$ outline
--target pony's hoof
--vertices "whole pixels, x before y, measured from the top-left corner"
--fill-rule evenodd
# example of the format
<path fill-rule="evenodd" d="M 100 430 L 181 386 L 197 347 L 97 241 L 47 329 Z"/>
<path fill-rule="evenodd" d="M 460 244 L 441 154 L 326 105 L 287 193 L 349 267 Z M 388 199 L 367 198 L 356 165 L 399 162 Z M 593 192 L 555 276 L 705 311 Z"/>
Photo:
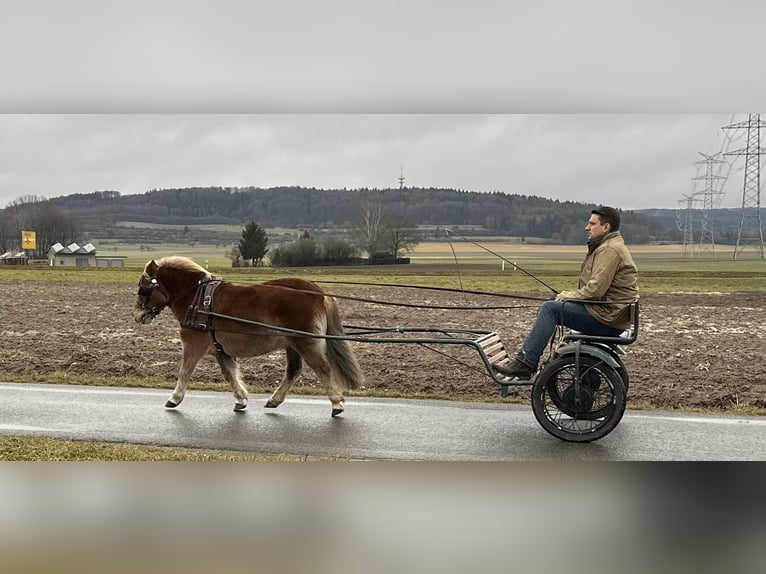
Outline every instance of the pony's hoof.
<path fill-rule="evenodd" d="M 166 408 L 175 408 L 179 405 L 169 400 L 168 400 L 165 405 Z"/>
<path fill-rule="evenodd" d="M 264 408 L 277 408 L 278 406 L 279 405 L 270 400 L 264 405 Z"/>
<path fill-rule="evenodd" d="M 242 404 L 236 403 L 234 407 L 234 412 L 241 412 L 245 410 L 247 406 L 247 404 Z"/>
<path fill-rule="evenodd" d="M 335 417 L 339 415 L 344 412 L 344 409 L 340 408 L 333 408 L 332 411 L 332 417 Z"/>

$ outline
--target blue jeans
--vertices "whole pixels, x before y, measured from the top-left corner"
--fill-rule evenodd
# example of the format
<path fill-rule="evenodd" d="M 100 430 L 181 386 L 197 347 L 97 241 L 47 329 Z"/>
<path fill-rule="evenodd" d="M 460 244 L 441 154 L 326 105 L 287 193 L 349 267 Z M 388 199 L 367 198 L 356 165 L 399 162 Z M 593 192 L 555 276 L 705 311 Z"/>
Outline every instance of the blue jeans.
<path fill-rule="evenodd" d="M 516 359 L 532 368 L 536 368 L 540 358 L 559 324 L 587 335 L 602 336 L 618 336 L 623 330 L 606 325 L 600 322 L 587 311 L 583 303 L 568 301 L 545 301 L 539 309 L 535 324 L 525 340 Z"/>

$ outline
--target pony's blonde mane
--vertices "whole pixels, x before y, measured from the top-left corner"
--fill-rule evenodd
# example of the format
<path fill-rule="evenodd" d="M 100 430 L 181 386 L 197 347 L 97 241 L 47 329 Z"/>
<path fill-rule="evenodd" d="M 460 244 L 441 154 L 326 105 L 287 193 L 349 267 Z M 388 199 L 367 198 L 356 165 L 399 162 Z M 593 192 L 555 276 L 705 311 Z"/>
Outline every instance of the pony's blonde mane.
<path fill-rule="evenodd" d="M 197 272 L 204 274 L 206 278 L 210 278 L 211 276 L 209 272 L 191 259 L 181 256 L 169 256 L 156 261 L 158 267 L 166 267 L 176 269 L 180 271 Z"/>

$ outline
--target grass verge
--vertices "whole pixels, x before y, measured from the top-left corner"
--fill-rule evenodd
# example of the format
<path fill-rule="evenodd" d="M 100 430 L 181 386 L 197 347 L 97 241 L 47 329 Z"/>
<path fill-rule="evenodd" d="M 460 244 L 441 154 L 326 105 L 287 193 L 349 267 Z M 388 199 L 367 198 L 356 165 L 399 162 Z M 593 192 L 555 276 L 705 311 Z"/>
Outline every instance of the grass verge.
<path fill-rule="evenodd" d="M 34 436 L 0 436 L 0 460 L 7 461 L 148 461 L 227 462 L 295 462 L 313 460 L 345 460 L 281 454 L 277 455 L 252 455 L 223 451 L 213 451 L 90 441 L 77 441 Z"/>

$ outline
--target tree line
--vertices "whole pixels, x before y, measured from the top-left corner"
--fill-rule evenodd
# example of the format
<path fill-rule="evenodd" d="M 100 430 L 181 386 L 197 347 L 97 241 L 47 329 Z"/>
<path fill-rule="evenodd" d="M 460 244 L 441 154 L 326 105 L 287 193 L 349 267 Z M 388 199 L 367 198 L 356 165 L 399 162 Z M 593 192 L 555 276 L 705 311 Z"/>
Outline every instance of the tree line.
<path fill-rule="evenodd" d="M 371 256 L 376 253 L 402 254 L 410 241 L 439 240 L 444 238 L 443 227 L 468 227 L 472 236 L 500 235 L 542 239 L 552 243 L 579 244 L 583 242 L 583 222 L 593 205 L 499 192 L 485 193 L 433 188 L 326 190 L 300 187 L 250 188 L 199 187 L 195 188 L 152 190 L 143 194 L 125 195 L 110 190 L 76 194 L 49 199 L 35 196 L 20 197 L 0 210 L 0 252 L 17 251 L 21 249 L 21 231 L 31 230 L 37 233 L 37 248 L 32 256 L 43 258 L 53 243 L 84 242 L 89 237 L 145 244 L 163 242 L 235 244 L 239 238 L 237 230 L 198 230 L 194 224 L 227 224 L 239 227 L 257 221 L 275 244 L 292 241 L 296 237 L 279 228 L 307 230 L 311 235 L 317 260 L 331 261 L 338 259 L 339 246 L 324 241 L 354 237 L 349 242 L 356 252 L 342 257 Z M 682 234 L 678 224 L 679 210 L 647 209 L 636 211 L 623 211 L 621 231 L 629 245 L 651 242 L 681 242 Z M 716 244 L 735 243 L 742 211 L 737 209 L 721 209 L 711 212 Z M 184 227 L 155 229 L 117 225 L 118 222 L 161 223 Z M 386 233 L 377 238 L 370 234 L 371 226 L 383 213 L 386 218 Z M 310 251 L 308 243 L 300 248 L 304 252 Z"/>
<path fill-rule="evenodd" d="M 495 192 L 486 193 L 451 189 L 406 187 L 401 189 L 323 189 L 298 187 L 237 188 L 205 187 L 154 190 L 134 195 L 122 195 L 116 191 L 102 191 L 64 196 L 51 200 L 64 212 L 78 217 L 91 234 L 100 237 L 122 233 L 113 225 L 120 221 L 131 221 L 185 225 L 217 223 L 243 225 L 252 220 L 267 228 L 290 228 L 297 229 L 330 228 L 351 229 L 364 205 L 380 204 L 388 214 L 405 218 L 414 226 L 473 226 L 478 234 L 535 237 L 566 244 L 578 244 L 583 242 L 583 224 L 594 204 L 554 200 L 533 196 Z M 629 243 L 645 243 L 651 241 L 678 241 L 679 232 L 676 226 L 640 211 L 624 211 L 623 216 L 623 234 Z"/>
<path fill-rule="evenodd" d="M 33 196 L 22 196 L 12 202 L 4 209 L 0 210 L 0 253 L 11 252 L 20 252 L 22 247 L 21 239 L 23 231 L 35 231 L 36 247 L 31 254 L 33 258 L 45 259 L 49 250 L 55 243 L 60 243 L 66 246 L 74 242 L 83 242 L 86 236 L 80 221 L 77 217 L 64 213 L 49 200 L 43 197 Z"/>

